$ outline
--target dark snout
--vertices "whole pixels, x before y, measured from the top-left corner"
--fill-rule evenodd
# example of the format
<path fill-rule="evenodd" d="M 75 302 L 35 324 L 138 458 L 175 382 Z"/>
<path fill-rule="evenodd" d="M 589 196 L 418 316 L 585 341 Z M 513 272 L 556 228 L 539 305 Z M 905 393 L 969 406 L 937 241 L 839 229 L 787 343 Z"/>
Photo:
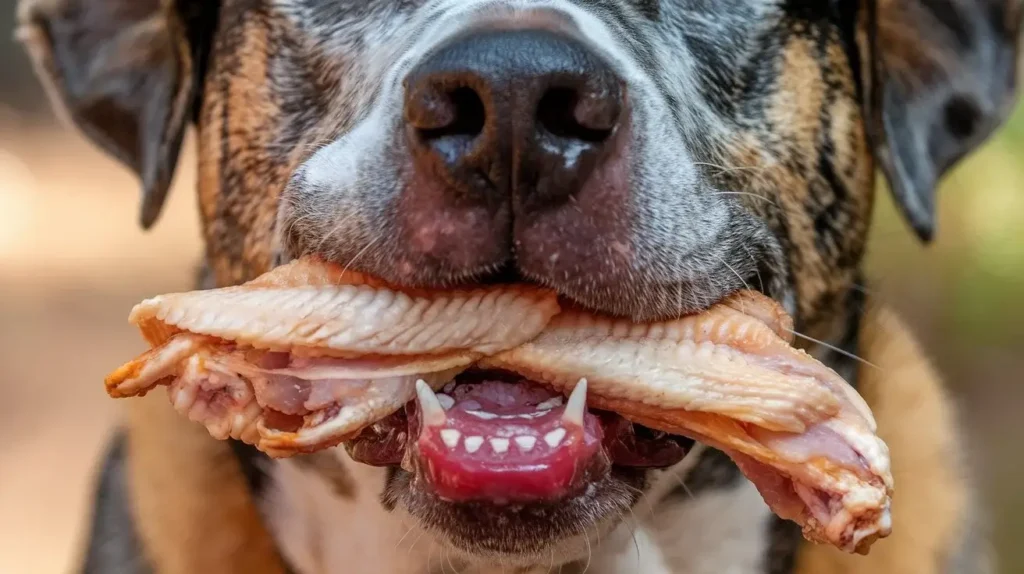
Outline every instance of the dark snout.
<path fill-rule="evenodd" d="M 506 202 L 514 198 L 517 207 L 528 210 L 557 206 L 575 194 L 601 161 L 624 111 L 622 83 L 600 57 L 570 37 L 546 30 L 498 30 L 467 35 L 444 46 L 422 62 L 406 79 L 404 111 L 408 140 L 417 168 L 439 179 L 455 195 Z"/>
<path fill-rule="evenodd" d="M 602 210 L 622 210 L 626 184 L 622 136 L 629 114 L 624 83 L 600 55 L 568 34 L 542 29 L 488 30 L 461 35 L 430 53 L 405 77 L 403 118 L 408 158 L 405 187 L 398 210 L 412 248 L 429 261 L 455 274 L 504 265 L 515 259 L 517 264 L 535 262 L 548 267 L 576 243 L 591 243 L 609 234 L 610 228 L 582 230 L 578 218 L 603 200 Z M 617 187 L 613 201 L 602 191 L 609 186 Z"/>

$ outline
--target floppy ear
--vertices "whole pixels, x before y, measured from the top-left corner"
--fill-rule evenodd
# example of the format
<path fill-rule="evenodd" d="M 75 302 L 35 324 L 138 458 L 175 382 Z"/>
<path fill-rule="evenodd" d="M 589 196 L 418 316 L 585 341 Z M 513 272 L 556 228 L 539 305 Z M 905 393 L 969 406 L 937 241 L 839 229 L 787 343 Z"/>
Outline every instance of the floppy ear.
<path fill-rule="evenodd" d="M 943 174 L 991 135 L 1007 119 L 1015 99 L 1018 52 L 1022 15 L 1020 0 L 867 0 L 866 20 L 870 75 L 866 94 L 867 114 L 876 156 L 903 214 L 922 240 L 930 241 L 935 229 L 935 189 Z"/>
<path fill-rule="evenodd" d="M 142 194 L 140 221 L 143 228 L 149 228 L 159 216 L 174 172 L 198 84 L 196 56 L 183 20 L 194 17 L 194 12 L 182 13 L 178 2 L 159 0 L 21 0 L 17 36 L 26 47 L 57 113 L 80 128 L 89 139 L 137 173 L 141 180 Z"/>

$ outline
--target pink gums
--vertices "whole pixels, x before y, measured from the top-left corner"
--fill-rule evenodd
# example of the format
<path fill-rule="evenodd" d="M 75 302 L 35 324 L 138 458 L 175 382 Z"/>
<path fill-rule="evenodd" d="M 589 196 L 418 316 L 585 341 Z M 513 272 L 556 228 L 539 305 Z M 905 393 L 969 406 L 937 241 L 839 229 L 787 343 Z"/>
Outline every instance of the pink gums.
<path fill-rule="evenodd" d="M 485 381 L 480 383 L 459 385 L 449 389 L 452 395 L 438 394 L 447 415 L 444 424 L 423 426 L 418 415 L 409 418 L 415 427 L 409 430 L 417 435 L 415 460 L 420 470 L 419 474 L 437 496 L 448 501 L 486 500 L 493 503 L 511 503 L 560 499 L 608 472 L 610 463 L 602 445 L 603 431 L 599 419 L 585 410 L 582 425 L 564 420 L 565 398 L 539 385 Z"/>

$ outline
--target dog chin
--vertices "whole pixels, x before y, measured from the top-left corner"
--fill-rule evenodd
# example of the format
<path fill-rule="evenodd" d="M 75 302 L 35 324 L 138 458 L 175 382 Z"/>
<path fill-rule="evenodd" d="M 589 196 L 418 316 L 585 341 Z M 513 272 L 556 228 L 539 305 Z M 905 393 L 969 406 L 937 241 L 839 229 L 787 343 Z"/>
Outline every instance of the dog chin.
<path fill-rule="evenodd" d="M 545 503 L 497 504 L 485 501 L 467 502 L 452 502 L 443 500 L 420 486 L 414 474 L 393 466 L 389 473 L 389 478 L 383 499 L 385 506 L 395 512 L 408 514 L 418 525 L 431 533 L 448 552 L 469 564 L 500 564 L 504 566 L 521 567 L 559 565 L 587 559 L 590 550 L 621 523 L 646 490 L 649 471 L 634 469 L 615 469 L 604 478 L 587 484 L 583 492 Z"/>

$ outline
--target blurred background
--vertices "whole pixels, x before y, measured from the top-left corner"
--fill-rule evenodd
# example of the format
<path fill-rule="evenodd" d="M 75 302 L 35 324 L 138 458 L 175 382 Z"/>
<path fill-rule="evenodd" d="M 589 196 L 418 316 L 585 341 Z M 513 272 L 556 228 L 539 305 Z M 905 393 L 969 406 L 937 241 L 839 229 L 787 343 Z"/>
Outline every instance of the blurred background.
<path fill-rule="evenodd" d="M 136 225 L 137 189 L 134 177 L 84 142 L 78 134 L 57 125 L 20 49 L 11 40 L 13 0 L 0 0 L 0 392 L 0 437 L 0 573 L 56 573 L 68 571 L 80 548 L 98 458 L 118 417 L 118 404 L 106 397 L 100 381 L 109 370 L 142 349 L 141 339 L 125 320 L 130 307 L 144 297 L 189 287 L 201 250 L 193 189 L 192 147 L 189 143 L 164 215 L 154 230 L 143 234 Z M 907 319 L 941 369 L 959 400 L 995 522 L 1003 573 L 1024 573 L 1024 454 L 1024 194 L 1024 109 L 1019 109 L 1009 126 L 947 179 L 941 192 L 939 234 L 933 245 L 920 246 L 897 217 L 887 195 L 880 193 L 868 264 L 871 295 L 897 309 Z"/>

